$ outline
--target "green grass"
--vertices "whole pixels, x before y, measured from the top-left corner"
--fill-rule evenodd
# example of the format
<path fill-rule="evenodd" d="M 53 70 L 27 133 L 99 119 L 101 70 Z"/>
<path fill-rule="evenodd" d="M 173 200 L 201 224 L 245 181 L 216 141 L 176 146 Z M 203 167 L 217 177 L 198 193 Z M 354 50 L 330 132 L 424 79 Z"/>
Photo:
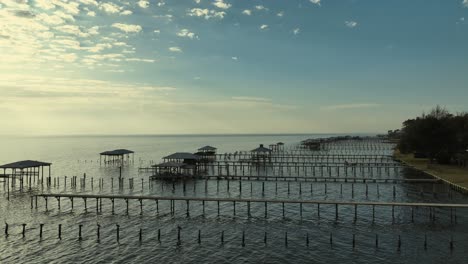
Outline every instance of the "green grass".
<path fill-rule="evenodd" d="M 422 171 L 429 173 L 447 181 L 461 186 L 468 189 L 468 168 L 464 168 L 454 165 L 449 165 L 431 164 L 428 159 L 414 158 L 413 154 L 403 154 L 396 150 L 395 149 L 394 156 L 395 158 L 401 160 L 401 161 Z"/>

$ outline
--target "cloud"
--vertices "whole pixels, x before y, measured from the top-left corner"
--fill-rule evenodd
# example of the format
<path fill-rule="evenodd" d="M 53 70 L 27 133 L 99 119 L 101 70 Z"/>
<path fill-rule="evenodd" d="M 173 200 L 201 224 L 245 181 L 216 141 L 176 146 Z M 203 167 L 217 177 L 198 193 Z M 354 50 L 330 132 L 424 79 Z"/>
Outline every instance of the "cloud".
<path fill-rule="evenodd" d="M 157 60 L 152 59 L 148 59 L 136 58 L 126 58 L 125 61 L 132 62 L 142 62 L 153 63 Z"/>
<path fill-rule="evenodd" d="M 200 4 L 201 2 L 201 0 L 195 0 L 194 1 L 196 4 Z"/>
<path fill-rule="evenodd" d="M 187 13 L 188 16 L 204 17 L 205 19 L 216 18 L 223 19 L 226 14 L 226 12 L 222 11 L 218 11 L 206 9 L 196 8 L 191 8 Z"/>
<path fill-rule="evenodd" d="M 240 96 L 236 96 L 231 98 L 231 99 L 236 101 L 240 101 L 257 102 L 271 102 L 272 100 L 268 98 L 258 97 Z"/>
<path fill-rule="evenodd" d="M 284 11 L 281 11 L 277 13 L 278 18 L 279 17 L 283 17 L 284 15 Z"/>
<path fill-rule="evenodd" d="M 345 21 L 345 25 L 350 28 L 354 28 L 358 26 L 358 23 L 355 21 Z"/>
<path fill-rule="evenodd" d="M 321 0 L 310 0 L 310 2 L 316 5 L 320 6 L 321 4 Z"/>
<path fill-rule="evenodd" d="M 463 0 L 462 5 L 467 8 L 468 8 L 468 0 Z"/>
<path fill-rule="evenodd" d="M 148 8 L 149 6 L 149 1 L 145 0 L 142 0 L 138 1 L 138 6 L 142 8 Z"/>
<path fill-rule="evenodd" d="M 229 9 L 232 5 L 228 3 L 225 3 L 224 0 L 214 0 L 216 1 L 212 4 L 221 9 Z"/>
<path fill-rule="evenodd" d="M 242 14 L 247 15 L 249 15 L 249 17 L 252 13 L 252 11 L 247 9 L 245 10 L 244 11 L 243 9 Z"/>
<path fill-rule="evenodd" d="M 129 10 L 125 10 L 121 12 L 120 11 L 120 15 L 132 15 L 133 13 L 133 12 Z"/>
<path fill-rule="evenodd" d="M 199 37 L 194 34 L 196 33 L 191 32 L 187 29 L 181 29 L 177 34 L 177 36 L 182 37 L 184 37 L 192 39 L 194 38 L 198 38 Z"/>
<path fill-rule="evenodd" d="M 256 5 L 255 8 L 257 10 L 262 10 L 266 11 L 269 9 L 265 7 L 266 6 L 260 5 Z"/>
<path fill-rule="evenodd" d="M 177 52 L 178 53 L 182 52 L 182 49 L 180 47 L 172 46 L 174 47 L 169 47 L 169 51 L 173 52 Z"/>
<path fill-rule="evenodd" d="M 346 104 L 336 105 L 332 105 L 321 107 L 322 110 L 327 110 L 331 111 L 338 110 L 345 110 L 356 109 L 369 108 L 373 108 L 381 106 L 380 104 L 372 103 L 358 103 L 354 104 Z"/>
<path fill-rule="evenodd" d="M 87 14 L 88 16 L 95 17 L 96 15 L 97 14 L 93 11 L 89 11 Z"/>
<path fill-rule="evenodd" d="M 79 0 L 79 2 L 85 5 L 91 5 L 98 6 L 98 4 L 96 0 Z"/>
<path fill-rule="evenodd" d="M 234 56 L 232 57 L 231 58 L 231 59 L 237 61 L 238 59 L 238 57 Z"/>
<path fill-rule="evenodd" d="M 99 9 L 107 13 L 112 14 L 119 13 L 122 8 L 115 4 L 110 2 L 106 2 L 99 5 Z"/>
<path fill-rule="evenodd" d="M 293 34 L 296 35 L 300 33 L 300 28 L 296 28 L 293 30 Z"/>
<path fill-rule="evenodd" d="M 260 26 L 260 30 L 264 30 L 268 29 L 268 25 L 264 24 Z"/>
<path fill-rule="evenodd" d="M 112 27 L 116 28 L 124 32 L 129 33 L 137 33 L 141 31 L 142 29 L 143 28 L 139 25 L 129 24 L 118 23 L 114 23 L 113 25 L 112 23 Z"/>

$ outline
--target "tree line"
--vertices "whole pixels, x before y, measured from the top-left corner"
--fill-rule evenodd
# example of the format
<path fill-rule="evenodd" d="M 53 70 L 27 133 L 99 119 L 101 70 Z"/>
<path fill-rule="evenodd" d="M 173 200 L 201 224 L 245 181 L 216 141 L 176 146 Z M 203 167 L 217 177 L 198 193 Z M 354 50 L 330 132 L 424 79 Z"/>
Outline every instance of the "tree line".
<path fill-rule="evenodd" d="M 416 157 L 427 157 L 433 162 L 435 161 L 442 164 L 455 163 L 466 166 L 466 162 L 468 154 L 468 113 L 465 112 L 453 114 L 443 107 L 437 106 L 426 114 L 424 113 L 420 116 L 413 119 L 409 119 L 403 122 L 401 130 L 397 130 L 389 131 L 388 136 L 391 138 L 399 138 L 398 149 L 403 153 L 414 153 Z"/>

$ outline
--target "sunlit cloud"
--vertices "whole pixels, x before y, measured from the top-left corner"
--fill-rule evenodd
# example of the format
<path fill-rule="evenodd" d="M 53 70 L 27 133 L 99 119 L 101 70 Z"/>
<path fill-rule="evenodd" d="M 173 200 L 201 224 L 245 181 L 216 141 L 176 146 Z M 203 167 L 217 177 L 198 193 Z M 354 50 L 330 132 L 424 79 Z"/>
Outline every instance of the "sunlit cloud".
<path fill-rule="evenodd" d="M 332 105 L 321 107 L 322 110 L 347 110 L 356 109 L 371 108 L 375 108 L 381 106 L 380 104 L 372 103 L 358 103 L 354 104 L 348 104 Z"/>
<path fill-rule="evenodd" d="M 111 14 L 115 14 L 120 12 L 123 8 L 111 2 L 107 2 L 99 5 L 99 9 L 107 13 Z"/>
<path fill-rule="evenodd" d="M 137 2 L 138 6 L 142 8 L 148 8 L 149 6 L 149 1 L 145 0 L 141 0 Z"/>
<path fill-rule="evenodd" d="M 196 8 L 191 8 L 187 13 L 188 16 L 202 17 L 206 19 L 215 18 L 223 19 L 226 14 L 226 12 L 222 11 L 218 11 L 206 9 Z"/>
<path fill-rule="evenodd" d="M 293 29 L 293 34 L 296 35 L 300 33 L 300 28 L 297 28 Z"/>
<path fill-rule="evenodd" d="M 320 6 L 321 4 L 321 0 L 310 0 L 310 2 L 316 5 Z"/>
<path fill-rule="evenodd" d="M 183 50 L 179 47 L 173 46 L 174 47 L 169 47 L 169 51 L 174 52 L 181 53 L 182 51 Z"/>
<path fill-rule="evenodd" d="M 259 28 L 261 29 L 259 30 L 264 30 L 268 29 L 268 25 L 264 24 L 262 24 Z"/>
<path fill-rule="evenodd" d="M 249 15 L 249 17 L 252 13 L 252 11 L 247 9 L 245 10 L 244 11 L 243 9 L 242 14 L 247 15 Z"/>
<path fill-rule="evenodd" d="M 181 29 L 177 34 L 177 36 L 182 37 L 193 39 L 194 38 L 198 38 L 198 37 L 195 33 L 191 32 L 187 29 Z"/>
<path fill-rule="evenodd" d="M 113 25 L 112 23 L 112 27 L 116 28 L 124 32 L 129 33 L 137 33 L 141 31 L 142 29 L 143 28 L 139 25 L 129 24 L 118 23 L 114 23 Z"/>
<path fill-rule="evenodd" d="M 212 4 L 221 9 L 229 9 L 232 5 L 228 3 L 224 2 L 224 0 L 214 0 L 216 1 Z"/>
<path fill-rule="evenodd" d="M 358 26 L 358 23 L 355 21 L 345 21 L 345 25 L 350 28 L 354 28 Z"/>

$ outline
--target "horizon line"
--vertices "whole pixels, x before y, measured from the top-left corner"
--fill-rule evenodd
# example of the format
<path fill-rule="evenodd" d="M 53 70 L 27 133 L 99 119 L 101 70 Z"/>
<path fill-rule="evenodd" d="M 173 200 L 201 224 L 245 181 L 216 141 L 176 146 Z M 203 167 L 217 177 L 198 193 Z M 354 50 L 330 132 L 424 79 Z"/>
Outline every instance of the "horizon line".
<path fill-rule="evenodd" d="M 162 137 L 179 136 L 282 136 L 321 135 L 377 135 L 382 133 L 370 132 L 353 132 L 349 133 L 343 132 L 335 132 L 333 133 L 188 133 L 160 134 L 54 134 L 32 135 L 0 135 L 0 136 L 5 137 L 14 137 L 18 138 L 25 137 L 145 137 L 158 136 Z"/>

